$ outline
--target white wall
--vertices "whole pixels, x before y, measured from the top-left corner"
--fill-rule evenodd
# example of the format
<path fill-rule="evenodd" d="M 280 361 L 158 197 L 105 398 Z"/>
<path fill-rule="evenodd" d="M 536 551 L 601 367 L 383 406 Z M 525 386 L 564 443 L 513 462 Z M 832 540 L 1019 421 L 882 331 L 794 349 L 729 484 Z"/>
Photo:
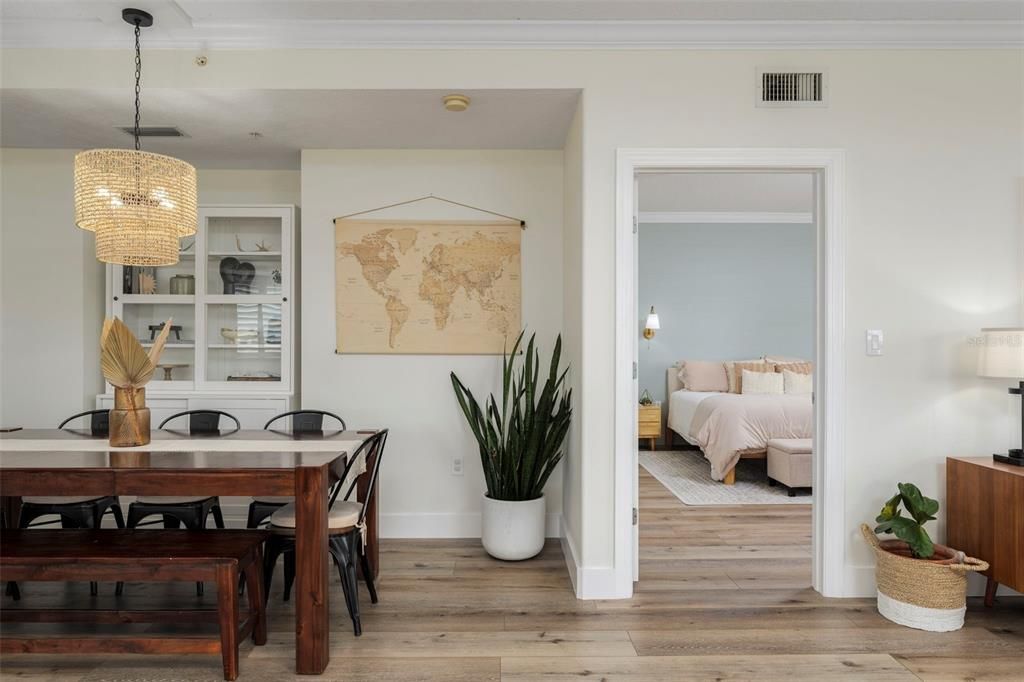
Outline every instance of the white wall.
<path fill-rule="evenodd" d="M 448 375 L 452 370 L 480 397 L 500 390 L 500 356 L 344 355 L 335 354 L 334 233 L 332 221 L 335 217 L 433 193 L 527 220 L 528 228 L 522 235 L 522 323 L 537 334 L 546 361 L 562 325 L 562 152 L 558 151 L 443 151 L 307 150 L 302 153 L 302 192 L 305 228 L 302 243 L 302 407 L 334 410 L 356 427 L 388 426 L 391 430 L 380 485 L 381 535 L 388 537 L 470 537 L 479 536 L 481 495 L 484 485 L 478 450 L 456 402 Z M 480 213 L 429 201 L 366 216 L 386 218 L 467 219 L 481 217 Z M 557 471 L 547 486 L 550 535 L 558 535 L 562 482 Z M 464 476 L 451 475 L 451 458 L 457 454 L 465 459 Z"/>
<path fill-rule="evenodd" d="M 583 234 L 582 209 L 583 151 L 582 103 L 574 116 L 564 147 L 563 265 L 564 309 L 564 353 L 570 368 L 567 380 L 573 392 L 574 406 L 577 415 L 581 414 L 581 407 L 586 397 L 581 389 L 583 365 L 582 350 L 582 253 L 579 247 Z M 582 497 L 583 457 L 581 431 L 582 419 L 578 416 L 572 421 L 567 438 L 565 461 L 563 465 L 563 532 L 565 539 L 564 548 L 574 586 L 579 591 L 579 569 L 583 564 L 581 540 L 583 536 Z"/>
<path fill-rule="evenodd" d="M 73 213 L 73 151 L 4 149 L 0 151 L 0 216 L 0 392 L 0 425 L 53 428 L 66 417 L 93 407 L 93 397 L 101 390 L 102 380 L 99 370 L 99 335 L 102 324 L 104 269 L 93 255 L 93 235 L 75 228 Z"/>
<path fill-rule="evenodd" d="M 845 509 L 848 531 L 843 559 L 845 593 L 871 594 L 871 556 L 855 533 L 858 522 L 872 517 L 896 480 L 911 480 L 943 499 L 943 460 L 948 453 L 980 454 L 1005 449 L 1011 420 L 1005 386 L 973 377 L 967 338 L 981 327 L 1022 322 L 1020 194 L 1024 140 L 1024 68 L 1017 50 L 738 51 L 284 50 L 216 52 L 202 70 L 192 67 L 192 50 L 161 50 L 147 57 L 147 86 L 199 88 L 489 88 L 581 88 L 582 233 L 566 242 L 566 279 L 579 310 L 572 313 L 579 345 L 578 437 L 571 449 L 580 453 L 579 560 L 586 569 L 607 574 L 614 562 L 612 493 L 615 457 L 613 442 L 615 149 L 622 147 L 829 147 L 847 150 L 847 357 Z M 122 87 L 123 51 L 4 50 L 2 68 L 4 87 Z M 828 107 L 772 110 L 753 106 L 757 68 L 826 68 L 831 81 Z M 877 326 L 886 330 L 887 354 L 880 358 L 863 357 L 863 331 Z"/>
<path fill-rule="evenodd" d="M 94 396 L 104 390 L 99 367 L 99 335 L 105 311 L 105 268 L 95 257 L 93 235 L 74 226 L 73 190 L 73 150 L 6 149 L 0 150 L 0 217 L 0 425 L 53 428 L 67 416 L 94 407 Z M 299 171 L 198 170 L 199 203 L 300 203 Z"/>

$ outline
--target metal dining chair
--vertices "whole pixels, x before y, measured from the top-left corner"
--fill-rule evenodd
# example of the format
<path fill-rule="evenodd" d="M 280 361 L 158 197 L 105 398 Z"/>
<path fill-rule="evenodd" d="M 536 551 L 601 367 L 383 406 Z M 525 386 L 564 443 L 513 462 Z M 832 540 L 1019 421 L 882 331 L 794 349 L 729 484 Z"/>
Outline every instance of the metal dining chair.
<path fill-rule="evenodd" d="M 378 600 L 373 574 L 364 547 L 365 519 L 373 497 L 389 430 L 384 429 L 365 440 L 348 461 L 343 475 L 329 489 L 328 520 L 328 550 L 338 571 L 355 636 L 362 635 L 358 598 L 356 562 L 359 562 L 372 603 L 376 604 Z M 267 540 L 264 557 L 264 593 L 268 598 L 276 561 L 281 555 L 285 556 L 285 579 L 283 599 L 288 602 L 295 572 L 295 540 L 296 512 L 294 504 L 287 504 L 272 514 L 269 528 L 271 535 Z M 361 456 L 373 457 L 372 465 L 362 476 L 369 476 L 367 499 L 362 503 L 349 500 L 358 479 L 352 481 L 342 499 L 337 500 L 350 469 Z"/>
<path fill-rule="evenodd" d="M 125 528 L 125 521 L 119 501 L 116 496 L 90 496 L 23 496 L 18 525 L 21 529 L 60 522 L 63 528 L 97 528 L 101 526 L 103 515 L 111 513 L 118 528 Z M 109 410 L 88 410 L 71 416 L 61 422 L 57 428 L 62 429 L 69 423 L 78 418 L 90 417 L 90 433 L 96 437 L 107 437 L 109 429 Z M 92 595 L 98 594 L 98 584 L 90 581 L 90 591 Z M 18 599 L 17 587 L 8 586 L 8 593 Z M 59 518 L 34 523 L 38 518 L 55 515 Z"/>
<path fill-rule="evenodd" d="M 346 430 L 346 422 L 339 416 L 330 412 L 318 410 L 296 410 L 276 415 L 265 424 L 264 430 L 270 430 L 272 424 L 284 418 L 291 417 L 291 433 L 323 433 L 323 420 L 325 416 L 336 420 L 340 425 L 339 431 Z M 247 528 L 256 528 L 277 510 L 294 499 L 289 496 L 254 496 L 249 506 L 247 521 Z"/>
<path fill-rule="evenodd" d="M 302 409 L 279 414 L 267 421 L 263 430 L 269 430 L 272 424 L 287 417 L 291 417 L 291 432 L 296 433 L 323 433 L 323 417 L 329 417 L 337 421 L 340 425 L 339 431 L 346 430 L 346 422 L 339 416 L 333 413 L 321 410 Z"/>
<path fill-rule="evenodd" d="M 215 526 L 220 529 L 226 528 L 218 496 L 139 496 L 136 501 L 129 505 L 127 527 L 132 528 L 142 525 L 141 521 L 150 516 L 161 516 L 164 528 L 175 529 L 183 525 L 186 529 L 197 530 L 205 527 L 209 516 L 213 515 Z M 231 434 L 240 430 L 240 421 L 229 413 L 218 410 L 189 410 L 169 416 L 159 424 L 158 429 L 163 430 L 170 421 L 183 417 L 188 417 L 188 431 L 190 435 L 204 435 L 214 437 Z M 222 433 L 220 429 L 220 419 L 223 415 L 234 423 L 234 429 Z M 197 595 L 203 595 L 203 583 L 197 582 Z M 120 594 L 123 586 L 119 584 L 117 593 Z"/>

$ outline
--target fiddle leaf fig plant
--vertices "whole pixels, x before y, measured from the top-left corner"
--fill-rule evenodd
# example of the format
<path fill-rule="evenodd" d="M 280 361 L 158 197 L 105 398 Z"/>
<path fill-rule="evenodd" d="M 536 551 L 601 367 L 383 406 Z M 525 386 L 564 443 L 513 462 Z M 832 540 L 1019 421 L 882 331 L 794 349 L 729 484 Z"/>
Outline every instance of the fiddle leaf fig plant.
<path fill-rule="evenodd" d="M 934 520 L 940 504 L 935 500 L 924 496 L 914 484 L 906 483 L 898 483 L 899 492 L 887 501 L 876 518 L 877 525 L 874 532 L 892 534 L 907 543 L 914 557 L 926 559 L 934 555 L 934 544 L 923 526 L 927 521 Z M 911 516 L 907 517 L 902 515 L 901 506 Z"/>

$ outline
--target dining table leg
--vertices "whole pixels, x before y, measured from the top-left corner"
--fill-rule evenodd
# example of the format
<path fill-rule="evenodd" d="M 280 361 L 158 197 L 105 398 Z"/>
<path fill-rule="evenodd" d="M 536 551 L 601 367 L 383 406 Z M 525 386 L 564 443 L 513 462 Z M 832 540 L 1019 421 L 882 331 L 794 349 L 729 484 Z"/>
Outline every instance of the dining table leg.
<path fill-rule="evenodd" d="M 301 674 L 322 674 L 329 662 L 328 539 L 327 527 L 328 501 L 328 467 L 300 467 L 296 469 L 295 486 L 296 523 L 295 534 L 295 555 L 296 563 L 295 586 L 296 634 L 296 673 Z"/>

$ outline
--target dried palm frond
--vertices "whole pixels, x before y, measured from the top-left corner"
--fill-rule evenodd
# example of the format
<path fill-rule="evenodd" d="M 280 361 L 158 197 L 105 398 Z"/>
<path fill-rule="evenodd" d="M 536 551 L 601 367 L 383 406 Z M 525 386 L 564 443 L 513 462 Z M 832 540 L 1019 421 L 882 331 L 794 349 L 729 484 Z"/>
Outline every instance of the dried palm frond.
<path fill-rule="evenodd" d="M 171 329 L 173 318 L 168 318 L 154 342 L 149 351 L 149 358 L 155 369 L 158 364 L 161 355 L 163 351 Z"/>
<path fill-rule="evenodd" d="M 155 371 L 157 362 L 165 344 L 170 328 L 170 320 L 168 320 L 148 355 L 133 333 L 119 318 L 105 320 L 101 334 L 100 344 L 102 373 L 109 383 L 118 388 L 142 388 L 149 382 Z"/>

